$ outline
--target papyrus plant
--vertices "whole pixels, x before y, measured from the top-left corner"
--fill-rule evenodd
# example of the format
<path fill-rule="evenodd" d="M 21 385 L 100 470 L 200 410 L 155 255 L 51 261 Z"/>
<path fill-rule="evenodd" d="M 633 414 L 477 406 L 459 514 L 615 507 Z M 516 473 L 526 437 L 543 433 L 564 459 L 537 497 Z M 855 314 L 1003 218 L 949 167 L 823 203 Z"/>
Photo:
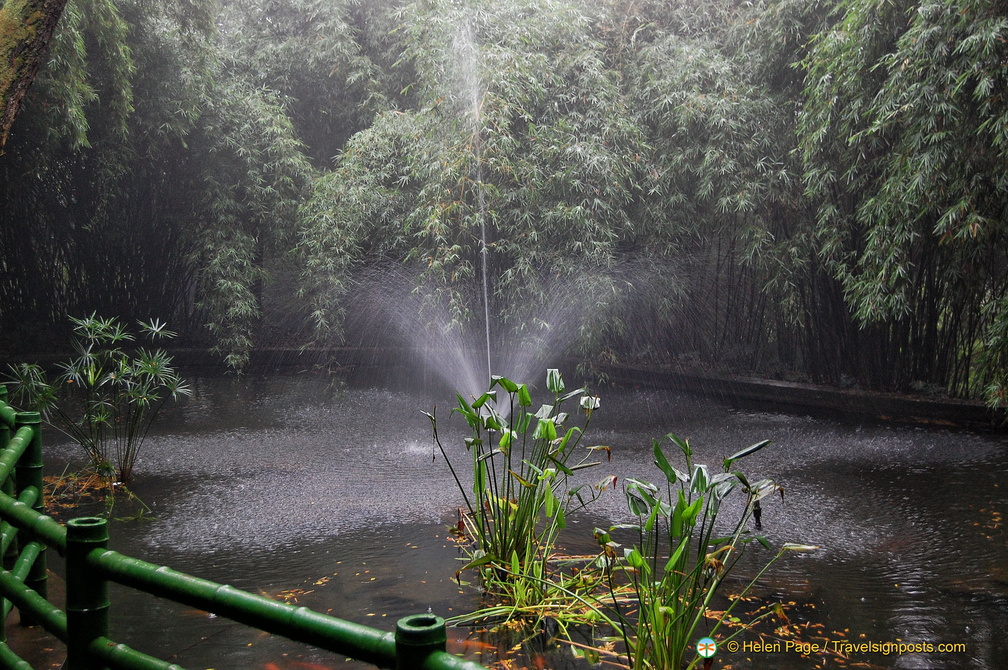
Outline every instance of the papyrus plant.
<path fill-rule="evenodd" d="M 48 381 L 46 371 L 38 364 L 21 364 L 13 369 L 15 385 L 14 398 L 21 404 L 37 408 L 50 423 L 67 434 L 83 448 L 95 472 L 119 482 L 128 482 L 132 479 L 134 464 L 153 420 L 167 401 L 190 394 L 190 390 L 172 366 L 172 358 L 163 350 L 135 346 L 135 337 L 116 317 L 104 318 L 93 315 L 82 318 L 70 318 L 74 325 L 76 357 L 59 365 L 60 372 L 52 382 Z M 157 319 L 138 325 L 141 337 L 153 343 L 175 336 Z"/>

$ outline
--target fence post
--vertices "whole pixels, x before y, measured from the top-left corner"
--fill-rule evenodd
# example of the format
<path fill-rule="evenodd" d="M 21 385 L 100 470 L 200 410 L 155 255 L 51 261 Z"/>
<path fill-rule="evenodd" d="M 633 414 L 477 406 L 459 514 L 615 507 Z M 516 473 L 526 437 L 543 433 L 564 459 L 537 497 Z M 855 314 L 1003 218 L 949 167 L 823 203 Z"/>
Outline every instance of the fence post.
<path fill-rule="evenodd" d="M 37 512 L 45 514 L 43 471 L 43 462 L 40 412 L 19 412 L 16 417 L 16 430 L 24 426 L 31 426 L 33 430 L 33 437 L 16 465 L 16 485 L 15 494 L 19 495 L 27 488 L 34 487 L 38 493 L 32 508 Z M 47 561 L 45 545 L 43 543 L 42 550 L 26 576 L 25 584 L 44 598 L 48 598 L 47 585 Z M 31 539 L 19 532 L 18 552 Z M 22 623 L 27 625 L 31 623 L 22 616 Z"/>
<path fill-rule="evenodd" d="M 88 650 L 89 646 L 96 638 L 108 636 L 108 582 L 103 576 L 88 568 L 87 555 L 96 548 L 106 549 L 108 544 L 107 520 L 95 517 L 81 517 L 70 520 L 67 524 L 66 575 L 67 655 L 66 664 L 67 670 L 98 670 L 104 667 L 100 661 L 91 657 Z"/>
<path fill-rule="evenodd" d="M 446 650 L 447 633 L 444 618 L 431 614 L 420 614 L 404 617 L 397 621 L 395 634 L 396 654 L 396 670 L 419 670 L 428 656 L 433 652 Z"/>

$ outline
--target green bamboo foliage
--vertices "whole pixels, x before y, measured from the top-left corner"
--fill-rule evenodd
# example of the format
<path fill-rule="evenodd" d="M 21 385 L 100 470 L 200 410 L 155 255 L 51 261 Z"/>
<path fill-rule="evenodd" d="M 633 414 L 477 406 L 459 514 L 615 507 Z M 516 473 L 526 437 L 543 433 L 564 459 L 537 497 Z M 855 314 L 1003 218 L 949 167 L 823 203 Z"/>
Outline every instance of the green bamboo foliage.
<path fill-rule="evenodd" d="M 315 321 L 328 327 L 338 322 L 338 298 L 346 289 L 354 267 L 375 256 L 415 265 L 418 277 L 431 288 L 431 296 L 461 328 L 473 318 L 472 297 L 486 240 L 494 315 L 519 327 L 534 323 L 554 297 L 551 287 L 581 282 L 588 275 L 600 300 L 627 292 L 626 259 L 647 268 L 665 296 L 675 295 L 674 278 L 653 254 L 670 248 L 669 230 L 646 215 L 645 190 L 651 188 L 650 149 L 610 61 L 612 49 L 584 6 L 578 2 L 522 3 L 500 1 L 468 5 L 443 2 L 410 4 L 399 14 L 405 46 L 401 64 L 417 75 L 406 91 L 408 109 L 379 115 L 372 127 L 350 140 L 332 176 L 323 179 L 305 210 L 309 214 L 300 245 L 306 257 L 306 294 L 312 296 Z M 589 340 L 599 323 L 579 323 Z M 580 316 L 614 313 L 607 309 L 583 309 Z M 387 232 L 382 236 L 369 233 L 377 225 Z"/>
<path fill-rule="evenodd" d="M 791 0 L 688 2 L 552 0 L 324 2 L 320 0 L 142 2 L 72 1 L 0 163 L 0 207 L 14 234 L 1 238 L 0 312 L 25 344 L 64 322 L 65 313 L 115 312 L 132 322 L 152 309 L 173 321 L 189 342 L 214 346 L 236 368 L 279 321 L 290 332 L 338 342 L 353 285 L 374 262 L 407 268 L 422 288 L 424 316 L 437 308 L 457 331 L 472 325 L 483 260 L 490 276 L 491 315 L 533 346 L 550 340 L 561 321 L 595 357 L 693 361 L 740 371 L 878 388 L 934 391 L 1000 403 L 1008 367 L 1004 221 L 1006 183 L 1005 28 L 1003 3 L 987 0 L 802 2 Z M 569 287 L 583 287 L 583 305 L 560 314 Z"/>
<path fill-rule="evenodd" d="M 285 113 L 281 96 L 268 90 L 254 88 L 244 80 L 228 82 L 221 100 L 208 105 L 204 113 L 201 134 L 212 158 L 202 166 L 202 192 L 207 221 L 197 238 L 192 256 L 199 307 L 205 312 L 205 324 L 215 338 L 215 347 L 231 368 L 242 369 L 247 362 L 262 309 L 262 285 L 269 280 L 269 259 L 281 259 L 292 244 L 298 220 L 298 204 L 311 179 L 310 165 Z"/>
<path fill-rule="evenodd" d="M 892 349 L 904 352 L 889 378 L 903 376 L 946 384 L 954 393 L 986 386 L 988 401 L 999 404 L 1005 375 L 999 332 L 1005 314 L 999 305 L 1007 284 L 1004 269 L 1004 202 L 1008 108 L 997 90 L 1005 84 L 1006 24 L 1000 3 L 959 0 L 922 5 L 915 2 L 840 2 L 835 26 L 819 34 L 803 65 L 807 71 L 806 101 L 800 124 L 808 187 L 821 201 L 816 230 L 819 253 L 842 286 L 853 313 L 861 326 L 887 329 Z"/>
<path fill-rule="evenodd" d="M 399 90 L 396 74 L 383 50 L 393 27 L 389 15 L 396 2 L 375 0 L 365 3 L 324 0 L 255 0 L 251 2 L 224 1 L 220 19 L 222 37 L 232 50 L 228 55 L 227 70 L 257 87 L 275 91 L 285 99 L 285 111 L 314 166 L 327 169 L 352 134 L 369 126 L 375 114 L 391 107 L 390 94 Z"/>

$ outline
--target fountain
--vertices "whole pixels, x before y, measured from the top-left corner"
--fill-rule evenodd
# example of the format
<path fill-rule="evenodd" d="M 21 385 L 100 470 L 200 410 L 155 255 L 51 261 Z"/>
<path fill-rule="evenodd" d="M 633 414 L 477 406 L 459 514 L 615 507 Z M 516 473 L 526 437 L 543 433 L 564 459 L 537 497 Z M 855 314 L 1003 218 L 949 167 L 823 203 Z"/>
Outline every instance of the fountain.
<path fill-rule="evenodd" d="M 478 395 L 488 388 L 494 374 L 501 373 L 521 381 L 530 381 L 529 375 L 540 376 L 551 356 L 563 355 L 573 341 L 573 310 L 588 307 L 583 299 L 575 300 L 575 292 L 549 291 L 555 297 L 536 311 L 529 322 L 537 325 L 538 333 L 519 332 L 493 320 L 488 217 L 483 168 L 482 111 L 484 92 L 480 75 L 480 54 L 472 23 L 462 19 L 452 36 L 450 48 L 452 65 L 446 85 L 447 100 L 440 103 L 453 111 L 458 127 L 446 130 L 444 143 L 465 145 L 472 153 L 472 173 L 465 179 L 473 212 L 478 221 L 478 237 L 472 240 L 479 257 L 479 277 L 465 302 L 482 306 L 482 324 L 474 318 L 460 319 L 442 298 L 445 288 L 423 281 L 421 268 L 395 263 L 378 263 L 365 268 L 356 279 L 356 301 L 350 312 L 365 316 L 355 328 L 371 343 L 376 332 L 384 334 L 390 324 L 397 336 L 390 347 L 408 352 L 404 365 L 421 368 L 425 379 L 435 376 L 449 388 L 467 395 Z"/>
<path fill-rule="evenodd" d="M 490 302 L 488 271 L 488 255 L 486 203 L 483 180 L 482 149 L 482 109 L 483 99 L 480 80 L 478 75 L 480 66 L 478 49 L 470 22 L 463 22 L 455 36 L 454 50 L 459 56 L 459 70 L 463 73 L 462 82 L 462 90 L 468 93 L 469 104 L 469 114 L 472 126 L 472 143 L 476 168 L 476 174 L 474 185 L 477 195 L 477 213 L 480 224 L 480 252 L 487 372 L 488 385 L 493 375 L 491 351 Z"/>
<path fill-rule="evenodd" d="M 443 259 L 430 250 L 412 267 L 398 259 L 369 262 L 354 278 L 354 296 L 348 312 L 349 349 L 380 350 L 372 365 L 366 359 L 359 363 L 367 368 L 387 367 L 395 351 L 396 363 L 417 373 L 424 381 L 436 379 L 449 390 L 472 396 L 487 390 L 491 376 L 500 374 L 520 383 L 539 384 L 547 367 L 560 367 L 571 373 L 569 362 L 587 340 L 615 322 L 641 332 L 647 325 L 633 313 L 635 299 L 669 293 L 672 260 L 639 259 L 628 253 L 620 256 L 609 250 L 575 268 L 577 261 L 567 258 L 555 267 L 530 267 L 531 262 L 506 256 L 514 251 L 495 243 L 495 185 L 491 168 L 484 164 L 491 136 L 484 110 L 488 94 L 480 70 L 486 66 L 477 38 L 477 17 L 463 15 L 445 36 L 436 94 L 439 98 L 428 111 L 438 119 L 437 129 L 425 138 L 433 143 L 430 160 L 450 162 L 452 171 L 438 176 L 451 184 L 451 193 L 437 192 L 441 200 L 424 205 L 438 211 L 452 209 L 452 238 L 436 244 L 453 244 L 469 255 L 465 269 L 449 277 L 425 278 L 429 267 Z M 527 291 L 516 290 L 504 274 L 519 264 Z"/>

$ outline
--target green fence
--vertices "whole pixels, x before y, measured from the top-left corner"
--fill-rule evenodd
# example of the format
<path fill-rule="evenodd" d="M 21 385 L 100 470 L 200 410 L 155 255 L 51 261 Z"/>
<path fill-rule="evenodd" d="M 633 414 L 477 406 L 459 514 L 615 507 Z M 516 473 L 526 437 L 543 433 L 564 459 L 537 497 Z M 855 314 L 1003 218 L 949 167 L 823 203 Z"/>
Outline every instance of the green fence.
<path fill-rule="evenodd" d="M 403 670 L 484 670 L 481 666 L 446 653 L 445 620 L 430 613 L 400 618 L 393 634 L 277 601 L 107 550 L 108 532 L 106 519 L 89 517 L 71 519 L 65 527 L 44 514 L 42 463 L 41 421 L 38 412 L 15 412 L 7 403 L 7 388 L 0 384 L 0 550 L 4 556 L 0 579 L 3 610 L 0 622 L 0 668 L 31 670 L 31 666 L 9 648 L 3 626 L 14 607 L 18 607 L 22 623 L 38 624 L 67 645 L 67 670 L 110 668 L 128 670 L 173 670 L 182 668 L 110 640 L 108 583 L 113 582 L 225 617 L 255 628 L 382 667 Z M 51 549 L 66 558 L 66 611 L 48 602 L 46 551 Z"/>

